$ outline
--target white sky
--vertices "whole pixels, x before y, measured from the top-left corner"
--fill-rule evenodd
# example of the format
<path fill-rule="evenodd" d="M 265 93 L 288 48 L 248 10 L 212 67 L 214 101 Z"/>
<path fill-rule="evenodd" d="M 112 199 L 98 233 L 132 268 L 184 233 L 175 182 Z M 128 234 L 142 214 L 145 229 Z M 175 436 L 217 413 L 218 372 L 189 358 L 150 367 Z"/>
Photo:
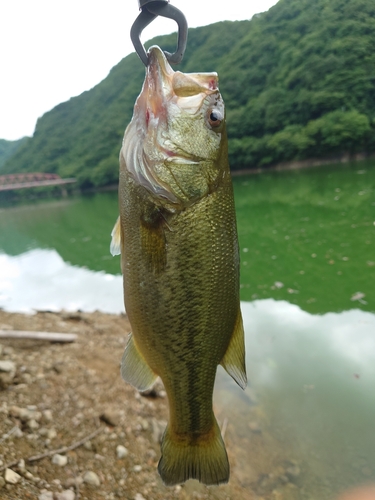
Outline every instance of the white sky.
<path fill-rule="evenodd" d="M 58 104 L 93 87 L 107 76 L 111 68 L 127 55 L 134 50 L 129 35 L 131 26 L 139 13 L 137 0 L 108 0 L 99 3 L 94 0 L 11 0 L 0 2 L 0 138 L 14 140 L 33 133 L 37 118 Z M 183 11 L 191 28 L 223 20 L 250 19 L 255 13 L 267 11 L 277 0 L 171 0 L 171 4 Z M 143 31 L 142 42 L 155 36 L 169 33 L 177 30 L 176 22 L 159 17 Z"/>

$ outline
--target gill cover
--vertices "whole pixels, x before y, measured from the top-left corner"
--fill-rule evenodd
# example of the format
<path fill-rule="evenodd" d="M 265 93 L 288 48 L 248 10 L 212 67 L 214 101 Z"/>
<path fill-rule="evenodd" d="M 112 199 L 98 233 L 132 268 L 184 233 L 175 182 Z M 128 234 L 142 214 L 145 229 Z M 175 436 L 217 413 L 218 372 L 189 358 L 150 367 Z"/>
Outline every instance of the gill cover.
<path fill-rule="evenodd" d="M 202 197 L 208 193 L 216 181 L 220 171 L 215 164 L 220 153 L 220 145 L 225 124 L 224 115 L 224 105 L 217 86 L 218 78 L 216 73 L 188 74 L 173 71 L 160 48 L 154 45 L 149 52 L 149 62 L 143 87 L 135 105 L 133 117 L 125 133 L 121 154 L 125 160 L 126 168 L 136 183 L 147 189 L 153 196 L 160 198 L 173 205 L 187 205 Z"/>

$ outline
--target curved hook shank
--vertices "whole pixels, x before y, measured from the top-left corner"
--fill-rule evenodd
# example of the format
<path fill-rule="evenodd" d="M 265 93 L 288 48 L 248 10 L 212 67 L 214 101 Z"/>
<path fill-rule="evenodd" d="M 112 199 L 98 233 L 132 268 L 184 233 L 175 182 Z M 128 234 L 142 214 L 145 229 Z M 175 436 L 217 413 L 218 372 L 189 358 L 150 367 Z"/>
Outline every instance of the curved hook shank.
<path fill-rule="evenodd" d="M 157 16 L 156 14 L 153 14 L 146 9 L 144 9 L 140 13 L 131 27 L 130 36 L 135 49 L 138 55 L 146 67 L 148 66 L 148 57 L 144 47 L 140 40 L 140 35 L 145 27 L 153 21 Z"/>
<path fill-rule="evenodd" d="M 178 25 L 178 41 L 176 51 L 172 54 L 166 51 L 164 51 L 168 61 L 173 64 L 181 62 L 186 48 L 188 31 L 187 22 L 183 13 L 175 7 L 164 1 L 143 0 L 144 5 L 140 2 L 142 10 L 133 25 L 130 33 L 131 39 L 137 53 L 146 67 L 148 64 L 148 57 L 144 47 L 140 40 L 140 36 L 144 28 L 154 20 L 158 16 L 169 18 L 175 20 Z"/>
<path fill-rule="evenodd" d="M 180 10 L 173 6 L 168 3 L 164 4 L 150 3 L 147 8 L 151 12 L 160 16 L 172 19 L 178 24 L 178 42 L 176 51 L 172 54 L 166 51 L 164 51 L 168 61 L 173 64 L 177 64 L 181 62 L 186 48 L 188 32 L 188 28 L 186 19 L 184 15 Z"/>

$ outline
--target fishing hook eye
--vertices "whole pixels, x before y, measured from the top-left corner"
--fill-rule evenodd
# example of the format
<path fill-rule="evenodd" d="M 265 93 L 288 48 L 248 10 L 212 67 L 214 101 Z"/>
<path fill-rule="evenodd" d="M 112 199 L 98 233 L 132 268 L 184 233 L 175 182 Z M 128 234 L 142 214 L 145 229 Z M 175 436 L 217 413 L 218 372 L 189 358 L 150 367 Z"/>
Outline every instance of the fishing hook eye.
<path fill-rule="evenodd" d="M 169 0 L 138 0 L 141 11 L 131 28 L 130 36 L 135 49 L 138 55 L 146 67 L 148 66 L 148 56 L 144 47 L 140 40 L 140 36 L 144 28 L 152 22 L 155 18 L 159 16 L 172 19 L 178 24 L 178 39 L 176 51 L 172 54 L 166 51 L 164 53 L 168 61 L 172 64 L 177 64 L 181 62 L 186 48 L 188 31 L 187 22 L 183 13 L 175 7 L 169 4 Z"/>

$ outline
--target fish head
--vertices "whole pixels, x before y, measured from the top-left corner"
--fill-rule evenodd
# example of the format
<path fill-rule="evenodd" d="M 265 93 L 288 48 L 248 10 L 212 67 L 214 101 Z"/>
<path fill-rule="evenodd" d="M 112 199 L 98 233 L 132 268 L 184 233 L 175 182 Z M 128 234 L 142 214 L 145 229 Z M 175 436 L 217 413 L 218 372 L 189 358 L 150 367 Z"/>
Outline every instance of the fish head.
<path fill-rule="evenodd" d="M 218 73 L 186 74 L 172 69 L 160 47 L 154 46 L 149 49 L 149 61 L 142 90 L 135 104 L 133 118 L 126 130 L 121 153 L 125 161 L 125 167 L 135 182 L 143 187 L 163 204 L 169 204 L 176 208 L 185 208 L 216 189 L 224 175 L 228 170 L 227 143 L 225 127 L 225 108 L 218 86 Z"/>

